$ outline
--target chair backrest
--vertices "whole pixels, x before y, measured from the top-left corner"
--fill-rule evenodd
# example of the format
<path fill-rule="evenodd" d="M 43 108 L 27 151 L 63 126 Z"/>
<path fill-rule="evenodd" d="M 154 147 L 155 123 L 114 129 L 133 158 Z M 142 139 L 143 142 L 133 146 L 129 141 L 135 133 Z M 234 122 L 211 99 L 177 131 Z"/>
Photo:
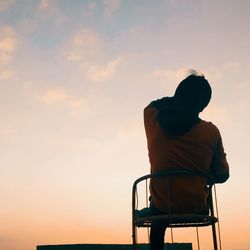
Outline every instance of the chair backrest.
<path fill-rule="evenodd" d="M 214 215 L 213 201 L 212 192 L 212 188 L 214 184 L 214 181 L 211 176 L 207 173 L 197 171 L 181 170 L 171 170 L 167 171 L 145 175 L 139 178 L 134 182 L 132 190 L 132 233 L 133 243 L 134 249 L 136 249 L 137 239 L 137 234 L 136 227 L 150 227 L 154 222 L 154 225 L 163 225 L 171 228 L 171 237 L 173 243 L 172 227 L 196 227 L 197 233 L 197 241 L 199 246 L 198 226 L 199 227 L 207 226 L 211 225 L 212 227 L 214 249 L 217 250 L 217 240 L 215 224 L 218 220 Z M 173 179 L 171 178 L 179 179 L 183 180 L 183 178 L 187 180 L 190 178 L 190 180 L 199 179 L 199 177 L 203 180 L 207 189 L 208 196 L 207 199 L 207 213 L 199 213 L 199 211 L 195 209 L 194 213 L 175 213 L 170 210 L 169 209 L 170 213 L 165 213 L 157 215 L 147 215 L 141 218 L 137 216 L 138 202 L 137 186 L 144 181 L 146 181 L 146 190 L 148 187 L 147 182 L 150 178 L 150 180 L 156 180 L 162 178 Z M 196 199 L 196 195 L 192 195 L 193 198 Z M 171 189 L 171 185 L 166 187 Z M 195 184 L 193 187 L 195 193 Z"/>
<path fill-rule="evenodd" d="M 133 185 L 132 196 L 132 212 L 133 220 L 137 219 L 136 218 L 136 210 L 138 209 L 137 204 L 138 206 L 137 188 L 138 184 L 149 179 L 152 181 L 159 182 L 160 179 L 164 178 L 163 183 L 166 187 L 168 194 L 169 203 L 171 204 L 172 201 L 170 196 L 172 195 L 174 198 L 176 190 L 171 191 L 171 185 L 168 185 L 168 181 L 170 183 L 172 179 L 180 178 L 182 180 L 186 180 L 191 179 L 190 183 L 194 184 L 193 178 L 200 177 L 204 179 L 208 185 L 207 187 L 208 197 L 207 203 L 208 207 L 202 212 L 206 215 L 210 214 L 213 218 L 214 217 L 212 193 L 213 180 L 209 174 L 197 171 L 183 170 L 170 170 L 167 171 L 156 173 L 146 175 L 139 178 L 135 181 Z M 188 215 L 195 214 L 199 215 L 199 211 L 197 208 L 197 204 L 195 192 L 197 191 L 195 185 L 192 185 L 191 189 L 193 189 L 192 197 L 185 197 L 185 201 L 190 200 L 193 202 L 193 211 L 185 211 L 177 212 L 173 210 L 170 206 L 167 210 L 166 214 L 171 215 L 176 217 L 176 214 L 183 214 Z M 215 221 L 211 221 L 212 224 Z M 185 194 L 185 189 L 184 192 Z"/>

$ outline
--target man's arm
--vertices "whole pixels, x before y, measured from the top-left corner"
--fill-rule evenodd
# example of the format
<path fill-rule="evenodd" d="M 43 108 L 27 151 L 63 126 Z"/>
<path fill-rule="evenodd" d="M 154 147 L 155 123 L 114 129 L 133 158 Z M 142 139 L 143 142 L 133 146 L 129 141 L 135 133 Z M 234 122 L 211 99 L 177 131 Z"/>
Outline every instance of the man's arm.
<path fill-rule="evenodd" d="M 210 170 L 212 177 L 213 178 L 215 183 L 224 183 L 229 177 L 229 166 L 226 159 L 226 154 L 224 151 L 222 140 L 220 133 L 219 134 L 219 139 L 218 139 L 216 151 L 214 157 Z"/>
<path fill-rule="evenodd" d="M 173 98 L 171 97 L 163 97 L 163 98 L 152 101 L 144 110 L 144 124 L 148 141 L 152 137 L 154 133 L 155 127 L 158 124 L 156 123 L 159 112 L 165 109 L 169 106 L 170 102 L 173 102 Z"/>
<path fill-rule="evenodd" d="M 162 110 L 168 106 L 169 106 L 169 102 L 173 102 L 173 98 L 171 97 L 163 97 L 163 98 L 152 101 L 148 106 L 154 107 L 160 111 L 161 110 Z"/>

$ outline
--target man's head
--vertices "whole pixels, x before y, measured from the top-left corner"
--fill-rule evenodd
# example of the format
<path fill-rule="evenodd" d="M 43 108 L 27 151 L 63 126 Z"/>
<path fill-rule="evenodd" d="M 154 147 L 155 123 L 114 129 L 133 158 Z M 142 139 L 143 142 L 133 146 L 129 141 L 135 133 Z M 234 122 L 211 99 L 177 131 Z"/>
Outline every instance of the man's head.
<path fill-rule="evenodd" d="M 207 106 L 210 101 L 212 92 L 211 88 L 208 82 L 203 75 L 199 75 L 195 72 L 191 72 L 193 73 L 187 77 L 182 81 L 181 81 L 176 90 L 174 96 L 174 100 L 176 105 L 178 109 L 185 110 L 185 111 L 198 113 L 202 111 Z"/>

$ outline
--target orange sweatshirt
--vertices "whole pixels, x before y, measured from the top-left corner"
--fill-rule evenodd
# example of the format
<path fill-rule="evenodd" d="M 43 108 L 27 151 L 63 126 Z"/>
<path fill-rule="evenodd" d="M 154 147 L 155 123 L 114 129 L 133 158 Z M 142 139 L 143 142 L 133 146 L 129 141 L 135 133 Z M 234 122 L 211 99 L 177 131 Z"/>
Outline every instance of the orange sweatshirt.
<path fill-rule="evenodd" d="M 201 120 L 187 132 L 180 136 L 168 134 L 161 126 L 157 118 L 159 111 L 156 107 L 150 105 L 144 109 L 144 122 L 147 140 L 150 164 L 151 164 L 151 173 L 155 173 L 166 170 L 182 169 L 191 170 L 197 170 L 206 173 L 210 173 L 214 178 L 216 182 L 224 182 L 229 176 L 229 168 L 226 159 L 219 130 L 212 123 Z M 182 213 L 190 213 L 196 208 L 198 212 L 204 210 L 207 204 L 207 181 L 204 177 L 172 177 L 169 186 L 163 180 L 157 179 L 152 179 L 150 185 L 151 198 L 154 205 L 163 212 L 169 212 L 169 208 L 171 212 Z M 196 197 L 196 203 L 195 205 L 192 198 L 195 191 Z"/>

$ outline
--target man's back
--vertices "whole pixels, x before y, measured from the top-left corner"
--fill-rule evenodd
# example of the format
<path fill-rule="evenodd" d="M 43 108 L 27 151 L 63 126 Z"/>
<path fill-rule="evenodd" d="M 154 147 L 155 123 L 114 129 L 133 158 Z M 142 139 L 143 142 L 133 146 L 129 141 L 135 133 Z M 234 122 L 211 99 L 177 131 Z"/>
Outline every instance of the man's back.
<path fill-rule="evenodd" d="M 217 172 L 213 175 L 218 177 L 223 175 L 228 172 L 228 166 L 225 160 L 225 155 L 221 142 L 221 139 L 219 131 L 212 123 L 201 120 L 186 133 L 182 135 L 176 136 L 166 132 L 161 126 L 157 118 L 159 113 L 159 110 L 153 106 L 147 106 L 144 111 L 144 120 L 149 152 L 149 158 L 151 166 L 151 172 L 154 173 L 172 169 L 184 169 L 198 171 L 206 174 L 209 173 L 213 164 L 214 158 L 219 148 L 222 148 L 220 151 L 222 153 L 219 157 L 221 161 L 215 169 Z M 195 187 L 199 202 L 198 206 L 199 210 L 203 210 L 206 205 L 206 200 L 207 194 L 206 187 L 207 181 L 197 177 L 192 179 L 182 178 L 182 180 L 172 184 L 176 192 L 175 199 L 172 204 L 174 210 L 181 212 L 189 210 L 189 203 L 186 198 L 187 198 L 187 194 L 193 192 L 194 185 Z M 151 181 L 151 192 L 153 204 L 161 210 L 167 212 L 168 206 L 168 191 L 165 185 L 159 181 L 155 182 Z M 179 205 L 181 201 L 182 206 Z"/>
<path fill-rule="evenodd" d="M 149 106 L 144 109 L 144 120 L 147 139 L 148 144 L 149 158 L 151 166 L 151 173 L 160 172 L 166 170 L 197 170 L 212 176 L 214 182 L 225 182 L 229 176 L 229 170 L 224 151 L 220 134 L 218 129 L 211 123 L 203 121 L 199 118 L 199 113 L 203 111 L 210 101 L 212 93 L 211 87 L 207 80 L 193 71 L 192 74 L 185 78 L 178 86 L 173 97 L 167 97 L 151 102 Z M 171 177 L 171 182 L 168 186 L 163 179 L 161 180 L 152 179 L 150 185 L 151 199 L 149 211 L 152 215 L 162 213 L 168 213 L 169 211 L 177 213 L 201 212 L 205 209 L 207 200 L 207 179 L 203 177 L 194 176 L 189 177 Z M 164 250 L 164 238 L 166 226 L 161 227 L 152 225 L 150 232 L 150 250 Z M 194 205 L 193 198 L 194 190 L 196 194 L 196 202 Z"/>

